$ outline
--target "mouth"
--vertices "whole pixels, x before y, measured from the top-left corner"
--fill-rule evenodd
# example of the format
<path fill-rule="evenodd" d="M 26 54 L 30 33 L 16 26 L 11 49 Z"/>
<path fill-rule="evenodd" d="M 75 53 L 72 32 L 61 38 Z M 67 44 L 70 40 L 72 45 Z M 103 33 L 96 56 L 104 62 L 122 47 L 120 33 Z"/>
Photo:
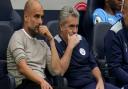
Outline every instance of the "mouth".
<path fill-rule="evenodd" d="M 35 26 L 35 29 L 39 29 L 40 25 L 36 25 L 38 26 Z"/>
<path fill-rule="evenodd" d="M 40 25 L 38 25 L 34 27 L 35 31 L 38 32 L 39 30 Z"/>

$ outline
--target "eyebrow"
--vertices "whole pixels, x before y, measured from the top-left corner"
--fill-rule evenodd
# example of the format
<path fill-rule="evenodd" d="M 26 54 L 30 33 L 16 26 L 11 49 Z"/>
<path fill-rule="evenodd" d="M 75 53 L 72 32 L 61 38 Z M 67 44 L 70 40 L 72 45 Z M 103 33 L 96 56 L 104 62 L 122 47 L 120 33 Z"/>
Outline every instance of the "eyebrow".
<path fill-rule="evenodd" d="M 77 25 L 71 24 L 68 26 L 73 27 L 78 27 L 78 23 Z"/>
<path fill-rule="evenodd" d="M 39 17 L 44 18 L 44 15 L 36 14 L 33 16 L 39 18 Z"/>

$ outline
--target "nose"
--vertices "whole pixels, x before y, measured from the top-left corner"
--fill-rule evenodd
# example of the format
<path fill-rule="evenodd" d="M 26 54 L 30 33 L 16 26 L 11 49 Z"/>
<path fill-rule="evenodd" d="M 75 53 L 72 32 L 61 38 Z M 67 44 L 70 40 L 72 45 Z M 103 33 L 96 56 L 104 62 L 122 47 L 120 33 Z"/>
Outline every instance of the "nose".
<path fill-rule="evenodd" d="M 77 34 L 78 30 L 78 27 L 76 27 L 72 30 L 73 34 Z"/>
<path fill-rule="evenodd" d="M 39 24 L 42 24 L 43 22 L 42 18 L 39 18 L 38 20 Z"/>

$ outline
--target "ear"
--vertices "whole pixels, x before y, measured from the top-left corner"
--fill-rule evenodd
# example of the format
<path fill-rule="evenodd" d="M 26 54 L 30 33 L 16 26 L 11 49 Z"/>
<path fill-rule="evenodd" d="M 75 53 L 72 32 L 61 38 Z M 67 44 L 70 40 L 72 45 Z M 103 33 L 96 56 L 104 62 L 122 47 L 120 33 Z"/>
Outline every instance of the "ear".
<path fill-rule="evenodd" d="M 63 27 L 62 29 L 62 24 L 59 24 L 59 28 L 61 29 L 58 30 L 62 31 Z"/>
<path fill-rule="evenodd" d="M 24 21 L 27 22 L 28 20 L 28 16 L 26 15 L 24 15 Z"/>

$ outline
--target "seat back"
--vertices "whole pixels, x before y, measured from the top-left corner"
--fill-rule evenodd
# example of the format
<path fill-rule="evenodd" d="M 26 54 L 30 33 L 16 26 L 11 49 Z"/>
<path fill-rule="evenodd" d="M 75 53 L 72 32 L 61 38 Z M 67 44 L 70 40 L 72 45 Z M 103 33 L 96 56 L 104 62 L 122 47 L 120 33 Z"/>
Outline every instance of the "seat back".
<path fill-rule="evenodd" d="M 103 23 L 105 22 L 101 23 L 103 22 L 99 23 L 94 26 L 93 39 L 93 50 L 96 57 L 99 58 L 103 59 L 105 55 L 104 54 L 104 39 L 107 32 L 111 27 L 111 24 L 107 23 Z"/>
<path fill-rule="evenodd" d="M 17 11 L 14 11 L 12 7 L 11 2 L 10 0 L 1 0 L 0 7 L 0 12 L 1 10 L 0 15 L 0 42 L 1 40 L 0 45 L 0 88 L 5 89 L 14 89 L 15 87 L 15 83 L 14 78 L 9 76 L 7 71 L 7 67 L 6 54 L 7 49 L 9 41 L 15 29 L 17 29 L 21 28 L 21 21 L 22 23 L 20 16 L 15 12 Z"/>
<path fill-rule="evenodd" d="M 2 89 L 15 89 L 9 86 L 13 86 L 11 85 L 15 83 L 13 82 L 12 84 L 11 80 L 13 80 L 8 77 L 8 76 L 6 64 L 7 64 L 6 59 L 6 52 L 8 45 L 10 39 L 12 34 L 13 34 L 13 28 L 11 27 L 9 22 L 7 21 L 0 21 L 0 42 L 1 40 L 0 45 L 0 87 L 2 87 Z"/>
<path fill-rule="evenodd" d="M 0 45 L 0 77 L 1 77 L 7 73 L 6 64 L 6 52 L 8 45 L 8 43 L 13 32 L 13 28 L 11 27 L 9 22 L 7 21 L 0 21 L 0 42 L 1 40 Z"/>
<path fill-rule="evenodd" d="M 13 9 L 11 4 L 10 0 L 1 0 L 0 5 L 0 12 L 1 10 L 0 15 L 0 21 L 7 21 L 11 20 L 10 16 L 11 18 L 11 13 Z"/>
<path fill-rule="evenodd" d="M 84 37 L 86 38 L 90 45 L 92 45 L 93 35 L 93 13 L 96 8 L 103 8 L 104 6 L 105 0 L 88 0 L 87 3 L 87 9 L 85 15 L 84 13 L 83 27 L 82 32 L 81 32 Z"/>
<path fill-rule="evenodd" d="M 47 25 L 49 29 L 49 30 L 52 34 L 54 37 L 57 33 L 58 35 L 59 30 L 58 32 L 59 28 L 59 24 L 58 20 L 52 20 L 48 22 Z"/>
<path fill-rule="evenodd" d="M 101 69 L 101 72 L 103 76 L 106 80 L 106 81 L 110 82 L 114 82 L 112 80 L 112 78 L 110 78 L 108 66 L 105 56 L 104 51 L 104 39 L 106 35 L 106 34 L 111 27 L 111 24 L 102 22 L 100 23 L 99 23 L 94 26 L 93 41 L 93 51 L 96 58 L 96 60 L 100 69 Z"/>
<path fill-rule="evenodd" d="M 11 0 L 1 0 L 0 5 L 0 12 L 1 10 L 0 15 L 0 21 L 10 21 L 11 24 L 14 30 L 16 30 L 20 28 L 21 28 L 22 24 L 22 22 L 21 18 L 18 13 L 14 10 L 13 9 L 12 5 L 11 4 Z"/>

